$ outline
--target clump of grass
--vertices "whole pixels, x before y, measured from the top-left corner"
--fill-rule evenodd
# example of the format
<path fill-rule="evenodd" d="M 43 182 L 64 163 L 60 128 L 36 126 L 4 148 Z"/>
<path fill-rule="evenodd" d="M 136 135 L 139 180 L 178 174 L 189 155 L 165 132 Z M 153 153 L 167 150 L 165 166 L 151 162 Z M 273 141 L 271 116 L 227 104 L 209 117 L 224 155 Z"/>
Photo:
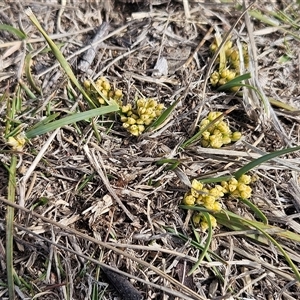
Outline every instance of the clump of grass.
<path fill-rule="evenodd" d="M 233 177 L 228 176 L 216 178 L 208 178 L 201 181 L 194 180 L 190 191 L 184 195 L 182 208 L 193 210 L 195 213 L 192 220 L 195 224 L 199 224 L 203 230 L 208 230 L 209 236 L 208 245 L 211 241 L 213 230 L 219 222 L 224 226 L 231 228 L 237 231 L 254 228 L 267 238 L 268 241 L 274 244 L 283 255 L 293 271 L 297 280 L 300 280 L 300 274 L 297 268 L 282 247 L 266 230 L 272 227 L 267 224 L 268 220 L 264 214 L 260 210 L 260 209 L 248 200 L 251 196 L 252 189 L 249 186 L 253 178 L 244 174 L 262 163 L 281 155 L 300 150 L 300 146 L 273 152 L 263 156 L 249 163 L 235 172 Z M 218 201 L 226 192 L 233 197 L 238 199 L 251 208 L 255 214 L 262 222 L 247 220 L 228 211 L 222 210 Z M 209 183 L 212 182 L 220 182 L 221 184 L 209 189 L 205 188 L 204 183 Z M 200 263 L 204 256 L 202 254 L 198 261 L 192 270 L 194 271 Z M 288 234 L 289 237 L 294 238 L 292 234 Z M 299 235 L 296 239 L 300 239 Z"/>
<path fill-rule="evenodd" d="M 210 81 L 212 86 L 215 87 L 223 86 L 224 85 L 240 76 L 241 62 L 242 58 L 244 68 L 247 68 L 249 64 L 249 56 L 247 46 L 245 43 L 242 46 L 242 54 L 240 55 L 239 51 L 235 45 L 234 47 L 232 40 L 228 39 L 225 44 L 221 48 L 217 60 L 218 66 L 218 70 L 214 71 L 210 76 Z M 222 41 L 221 37 L 218 33 L 210 47 L 212 54 L 216 53 L 220 46 Z M 230 88 L 230 90 L 235 91 L 239 90 L 239 85 Z"/>

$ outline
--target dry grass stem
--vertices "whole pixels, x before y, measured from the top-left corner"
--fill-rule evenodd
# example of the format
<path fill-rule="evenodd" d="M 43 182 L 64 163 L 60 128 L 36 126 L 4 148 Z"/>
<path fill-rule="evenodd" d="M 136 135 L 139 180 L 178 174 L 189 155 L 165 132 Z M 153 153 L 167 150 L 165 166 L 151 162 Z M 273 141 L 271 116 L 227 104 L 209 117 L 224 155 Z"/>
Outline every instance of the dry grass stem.
<path fill-rule="evenodd" d="M 119 299 L 215 299 L 298 299 L 300 292 L 300 181 L 299 136 L 300 120 L 299 21 L 300 5 L 297 0 L 286 1 L 114 0 L 81 1 L 73 0 L 56 1 L 52 0 L 36 1 L 1 1 L 0 11 L 0 300 L 15 296 L 21 299 L 100 299 L 104 300 Z M 222 146 L 212 143 L 221 132 Z M 228 89 L 234 76 L 238 80 Z M 132 124 L 136 131 L 127 131 Z"/>

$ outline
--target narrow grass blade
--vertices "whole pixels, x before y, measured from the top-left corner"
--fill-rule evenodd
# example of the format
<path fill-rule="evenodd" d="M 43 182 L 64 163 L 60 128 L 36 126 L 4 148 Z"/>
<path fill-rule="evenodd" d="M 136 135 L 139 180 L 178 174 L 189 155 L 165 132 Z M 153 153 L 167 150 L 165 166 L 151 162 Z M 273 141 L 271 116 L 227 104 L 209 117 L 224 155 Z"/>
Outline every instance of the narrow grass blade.
<path fill-rule="evenodd" d="M 180 164 L 181 163 L 179 159 L 168 159 L 164 158 L 159 160 L 155 163 L 158 165 L 162 165 L 167 164 L 166 170 L 173 170 L 177 168 Z"/>
<path fill-rule="evenodd" d="M 19 125 L 12 130 L 6 135 L 5 134 L 5 139 L 6 139 L 11 136 L 15 136 L 21 133 L 24 129 L 24 124 L 21 124 Z"/>
<path fill-rule="evenodd" d="M 179 205 L 179 207 L 183 209 L 190 210 L 198 211 L 203 213 L 204 212 L 211 212 L 208 209 L 202 206 L 196 206 L 198 205 L 193 206 L 185 205 Z M 212 210 L 211 213 L 213 214 Z"/>
<path fill-rule="evenodd" d="M 208 234 L 206 242 L 202 252 L 199 257 L 197 262 L 196 263 L 192 268 L 188 274 L 188 276 L 192 275 L 197 268 L 198 268 L 201 263 L 203 259 L 207 254 L 208 251 L 212 240 L 213 231 L 211 222 L 209 213 L 205 212 L 203 212 L 203 216 L 204 216 L 208 225 Z"/>
<path fill-rule="evenodd" d="M 224 282 L 224 278 L 219 270 L 216 266 L 213 266 L 212 269 L 216 276 L 217 277 L 218 277 L 221 282 Z M 200 245 L 200 236 L 198 232 L 192 222 L 191 221 L 191 225 L 192 227 L 193 233 L 198 244 L 199 243 Z M 205 256 L 205 257 L 208 262 L 212 262 L 213 261 L 211 257 L 210 258 L 209 250 L 208 250 Z M 195 245 L 194 247 L 196 248 Z"/>
<path fill-rule="evenodd" d="M 239 199 L 239 200 L 249 207 L 255 214 L 264 224 L 268 224 L 268 220 L 264 213 L 255 205 L 250 201 L 246 199 L 240 198 Z"/>
<path fill-rule="evenodd" d="M 163 126 L 167 123 L 171 114 L 179 102 L 182 98 L 183 97 L 179 97 L 173 104 L 166 109 L 164 111 L 147 129 L 147 131 L 153 131 L 157 130 Z"/>
<path fill-rule="evenodd" d="M 236 231 L 250 230 L 249 224 L 247 224 L 243 221 L 246 219 L 232 212 L 225 210 L 221 211 L 212 215 L 217 219 L 217 223 Z M 247 220 L 247 222 L 254 226 L 258 226 L 261 230 L 268 231 L 272 232 L 272 235 L 278 236 L 278 237 L 294 241 L 300 243 L 300 235 L 291 231 L 282 229 L 282 228 L 263 223 L 255 220 Z M 247 236 L 264 244 L 269 244 L 264 240 L 259 238 L 259 235 L 255 234 L 247 234 Z"/>
<path fill-rule="evenodd" d="M 183 240 L 183 241 L 188 242 L 193 246 L 199 249 L 202 249 L 203 251 L 204 247 L 203 246 L 194 240 L 192 240 L 188 237 L 183 234 L 178 232 L 173 229 L 175 228 L 168 227 L 164 227 L 167 231 L 178 237 Z M 209 250 L 207 252 L 215 259 L 226 265 L 227 263 L 224 259 L 215 253 Z"/>
<path fill-rule="evenodd" d="M 281 101 L 277 100 L 273 98 L 268 98 L 269 101 L 271 105 L 275 106 L 279 108 L 285 109 L 285 110 L 293 112 L 294 110 L 294 112 L 298 112 L 299 114 L 299 110 L 296 108 L 288 104 Z"/>
<path fill-rule="evenodd" d="M 25 83 L 21 80 L 19 80 L 19 83 L 22 88 L 28 96 L 30 99 L 36 99 L 36 97 L 32 91 L 31 93 L 31 91 Z"/>
<path fill-rule="evenodd" d="M 250 16 L 255 18 L 258 20 L 259 20 L 264 23 L 277 28 L 281 31 L 292 36 L 297 40 L 300 41 L 300 36 L 289 30 L 285 29 L 283 25 L 280 24 L 280 22 L 273 18 L 267 17 L 269 16 L 263 15 L 260 11 L 254 10 L 250 10 L 249 12 Z"/>
<path fill-rule="evenodd" d="M 252 87 L 242 83 L 242 81 L 246 80 L 251 78 L 250 72 L 245 74 L 241 75 L 231 80 L 225 84 L 221 86 L 216 90 L 219 91 L 224 91 L 229 90 L 234 87 L 241 86 L 246 86 L 250 88 L 252 88 Z"/>
<path fill-rule="evenodd" d="M 300 27 L 298 23 L 293 20 L 290 16 L 282 11 L 278 10 L 279 11 L 270 11 L 269 13 L 273 16 L 280 20 L 282 22 L 287 24 L 288 25 L 293 27 L 298 30 Z"/>
<path fill-rule="evenodd" d="M 14 34 L 15 35 L 19 38 L 23 40 L 24 39 L 26 39 L 26 34 L 20 30 L 13 27 L 9 25 L 4 24 L 0 24 L 0 31 L 2 30 L 9 31 L 9 32 Z"/>
<path fill-rule="evenodd" d="M 201 179 L 203 178 L 196 179 L 202 183 L 216 183 L 224 181 L 227 181 L 231 179 L 233 177 L 230 175 L 225 175 L 227 176 L 223 176 L 212 178 L 207 178 Z"/>
<path fill-rule="evenodd" d="M 109 113 L 114 112 L 119 110 L 119 106 L 115 103 L 112 103 L 111 105 L 103 107 L 97 108 L 87 111 L 79 113 L 76 113 L 55 121 L 51 122 L 47 124 L 36 127 L 27 131 L 26 134 L 27 138 L 32 138 L 39 135 L 52 131 L 60 127 L 80 121 L 92 118 L 96 116 L 103 115 Z"/>
<path fill-rule="evenodd" d="M 53 53 L 66 73 L 70 79 L 80 91 L 84 97 L 85 97 L 89 104 L 91 108 L 95 108 L 96 106 L 95 105 L 78 81 L 73 72 L 67 61 L 62 54 L 59 49 L 56 45 L 44 30 L 30 8 L 29 8 L 25 10 L 25 12 L 29 18 L 36 27 L 44 37 L 52 50 Z"/>
<path fill-rule="evenodd" d="M 91 173 L 93 174 L 87 176 L 86 173 L 83 177 L 83 182 L 79 185 L 75 191 L 77 193 L 78 193 L 86 187 L 88 183 L 92 181 L 95 175 L 95 173 Z"/>
<path fill-rule="evenodd" d="M 13 224 L 14 218 L 14 208 L 8 205 L 6 215 L 6 265 L 7 275 L 8 289 L 9 299 L 15 299 L 14 284 L 14 278 L 13 257 L 13 236 L 14 232 L 13 228 L 14 228 Z M 15 202 L 16 177 L 16 173 L 17 157 L 14 155 L 12 155 L 9 171 L 8 194 L 8 201 Z"/>
<path fill-rule="evenodd" d="M 31 87 L 40 95 L 41 95 L 41 91 L 39 87 L 36 84 L 31 73 L 31 66 L 32 54 L 30 53 L 26 55 L 25 60 L 25 74 L 28 81 Z"/>
<path fill-rule="evenodd" d="M 94 134 L 98 142 L 101 143 L 101 137 L 97 128 L 95 120 L 93 118 L 92 122 L 92 126 Z"/>
<path fill-rule="evenodd" d="M 258 230 L 260 232 L 270 241 L 276 246 L 285 258 L 287 262 L 293 271 L 298 281 L 300 282 L 300 274 L 298 269 L 292 261 L 291 259 L 281 246 L 273 237 L 263 230 L 258 226 L 247 220 L 244 220 L 242 221 L 251 226 L 252 226 Z"/>
<path fill-rule="evenodd" d="M 202 213 L 207 212 L 213 215 L 217 219 L 217 223 L 236 231 L 247 230 L 251 229 L 249 227 L 242 223 L 245 219 L 231 212 L 226 210 L 222 210 L 221 212 L 215 212 L 207 210 L 205 207 L 196 205 L 194 206 L 183 205 L 179 205 L 180 208 L 188 210 L 192 210 L 202 212 Z M 296 233 L 274 226 L 258 221 L 250 220 L 248 221 L 264 230 L 270 230 L 276 235 L 282 238 L 295 241 L 296 242 L 300 242 L 300 235 Z M 246 235 L 248 236 L 256 240 L 257 240 L 257 235 Z M 259 241 L 264 243 L 263 241 L 259 240 Z"/>
<path fill-rule="evenodd" d="M 170 164 L 178 163 L 180 161 L 177 159 L 170 159 L 165 158 L 158 160 L 156 163 L 157 165 Z"/>
<path fill-rule="evenodd" d="M 241 176 L 257 166 L 267 161 L 277 157 L 281 155 L 293 152 L 300 150 L 300 146 L 296 146 L 298 147 L 289 148 L 281 150 L 276 151 L 265 155 L 253 161 L 252 161 L 234 173 L 234 177 L 238 180 Z"/>
<path fill-rule="evenodd" d="M 45 125 L 54 120 L 61 114 L 59 113 L 55 113 L 51 115 L 50 115 L 41 121 L 32 126 L 30 130 L 34 130 L 32 129 L 37 128 L 43 125 Z"/>
<path fill-rule="evenodd" d="M 269 108 L 268 99 L 262 95 L 262 94 L 258 89 L 251 85 L 242 83 L 243 80 L 246 80 L 251 78 L 250 73 L 245 73 L 247 74 L 244 74 L 235 78 L 227 83 L 221 86 L 216 90 L 219 91 L 224 91 L 232 89 L 234 87 L 239 87 L 243 86 L 253 90 L 258 94 L 261 100 L 265 111 L 268 112 L 269 110 Z"/>

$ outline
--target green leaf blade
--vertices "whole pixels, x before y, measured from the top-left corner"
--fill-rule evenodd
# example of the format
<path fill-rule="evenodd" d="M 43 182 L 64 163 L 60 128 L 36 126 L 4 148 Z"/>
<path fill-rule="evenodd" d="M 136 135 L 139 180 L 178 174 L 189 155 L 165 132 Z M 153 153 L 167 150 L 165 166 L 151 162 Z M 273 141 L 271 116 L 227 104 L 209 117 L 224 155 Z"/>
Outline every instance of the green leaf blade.
<path fill-rule="evenodd" d="M 119 106 L 115 103 L 108 106 L 92 109 L 84 112 L 78 113 L 73 114 L 58 120 L 51 122 L 47 124 L 42 124 L 42 125 L 29 130 L 25 133 L 27 138 L 32 138 L 39 135 L 52 131 L 60 127 L 74 123 L 101 115 L 104 115 L 109 113 L 118 111 L 119 110 Z"/>

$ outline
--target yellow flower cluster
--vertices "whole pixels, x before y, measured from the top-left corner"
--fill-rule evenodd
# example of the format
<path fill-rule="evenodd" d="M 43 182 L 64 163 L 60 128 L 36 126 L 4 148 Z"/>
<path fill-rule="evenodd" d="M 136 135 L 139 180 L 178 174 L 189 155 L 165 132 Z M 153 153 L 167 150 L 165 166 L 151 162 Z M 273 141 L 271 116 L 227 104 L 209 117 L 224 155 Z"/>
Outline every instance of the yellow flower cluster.
<path fill-rule="evenodd" d="M 200 182 L 195 179 L 192 182 L 192 186 L 190 192 L 186 193 L 183 200 L 183 204 L 191 206 L 196 204 L 201 205 L 210 210 L 214 212 L 219 212 L 221 209 L 221 203 L 217 200 L 224 196 L 225 189 L 220 185 L 216 185 L 212 188 L 207 188 Z M 200 224 L 201 228 L 204 230 L 206 230 L 208 226 L 206 220 L 201 213 L 194 213 L 193 217 L 193 221 L 196 225 Z M 213 229 L 217 224 L 216 219 L 210 215 L 210 218 Z"/>
<path fill-rule="evenodd" d="M 210 188 L 205 187 L 201 182 L 195 179 L 192 182 L 191 190 L 184 195 L 183 204 L 191 206 L 195 205 L 195 204 L 204 206 L 204 207 L 213 212 L 218 212 L 222 210 L 221 204 L 218 199 L 222 198 L 225 194 L 228 194 L 235 198 L 240 198 L 247 199 L 251 197 L 252 190 L 249 185 L 253 180 L 251 176 L 243 174 L 239 179 L 231 178 L 230 180 L 221 182 L 221 185 L 217 185 L 217 184 Z M 201 212 L 195 212 L 192 218 L 195 225 L 200 225 L 204 232 L 208 227 L 207 220 Z M 214 229 L 217 225 L 217 222 L 214 216 L 209 215 L 212 226 Z"/>
<path fill-rule="evenodd" d="M 99 77 L 93 85 L 90 80 L 85 80 L 83 85 L 87 93 L 93 100 L 98 101 L 99 104 L 102 105 L 106 104 L 106 99 L 112 99 L 116 101 L 120 106 L 121 104 L 121 99 L 123 96 L 123 92 L 119 89 L 113 89 L 110 84 L 108 80 L 104 77 Z"/>
<path fill-rule="evenodd" d="M 212 73 L 210 77 L 210 81 L 213 86 L 220 86 L 225 84 L 240 75 L 240 58 L 238 48 L 234 47 L 232 41 L 228 40 L 224 45 L 221 51 L 219 61 L 219 70 Z M 243 44 L 243 48 L 242 48 L 244 64 L 247 69 L 249 62 L 249 56 L 247 46 L 246 44 Z M 210 48 L 213 53 L 218 49 L 217 39 L 211 44 Z M 231 89 L 234 90 L 238 90 L 238 86 Z"/>
<path fill-rule="evenodd" d="M 225 189 L 220 185 L 215 185 L 214 187 L 210 189 L 206 188 L 203 184 L 195 179 L 192 181 L 192 185 L 191 189 L 184 197 L 183 203 L 187 205 L 193 205 L 195 204 L 202 205 L 208 209 L 212 211 L 220 211 L 221 209 L 221 205 L 217 200 L 225 195 L 224 194 Z"/>
<path fill-rule="evenodd" d="M 221 148 L 222 146 L 238 140 L 242 137 L 240 132 L 232 132 L 229 127 L 227 123 L 221 118 L 212 125 L 208 127 L 207 126 L 222 114 L 221 112 L 210 112 L 206 118 L 201 121 L 200 126 L 200 130 L 203 130 L 202 135 L 201 143 L 203 147 Z M 203 129 L 207 128 L 207 129 L 205 130 Z"/>
<path fill-rule="evenodd" d="M 26 142 L 25 134 L 26 133 L 22 132 L 20 133 L 14 137 L 10 136 L 9 138 L 8 136 L 7 144 L 12 147 L 13 150 L 18 151 L 22 151 L 24 146 Z"/>
<path fill-rule="evenodd" d="M 232 177 L 229 181 L 225 181 L 221 182 L 221 184 L 224 190 L 224 193 L 228 193 L 235 198 L 240 198 L 247 199 L 251 197 L 252 191 L 251 187 L 248 185 L 253 181 L 251 176 L 243 174 L 238 180 Z"/>
<path fill-rule="evenodd" d="M 194 213 L 192 218 L 195 225 L 200 225 L 202 231 L 206 231 L 208 228 L 209 227 L 206 219 L 202 213 Z M 213 229 L 214 228 L 217 226 L 217 222 L 216 218 L 209 214 L 210 221 Z"/>
<path fill-rule="evenodd" d="M 144 131 L 146 126 L 150 125 L 154 120 L 156 118 L 161 115 L 164 108 L 164 105 L 157 102 L 156 100 L 150 98 L 148 99 L 137 99 L 134 109 L 130 103 L 121 107 L 121 119 L 124 128 L 134 136 L 138 136 Z"/>

